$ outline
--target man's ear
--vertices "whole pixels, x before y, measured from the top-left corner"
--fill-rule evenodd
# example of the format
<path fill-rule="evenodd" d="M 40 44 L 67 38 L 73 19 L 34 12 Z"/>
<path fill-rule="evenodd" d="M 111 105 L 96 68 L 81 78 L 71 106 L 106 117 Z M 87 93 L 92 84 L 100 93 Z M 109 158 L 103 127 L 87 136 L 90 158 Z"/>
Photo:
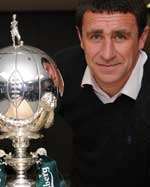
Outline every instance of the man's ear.
<path fill-rule="evenodd" d="M 78 36 L 80 43 L 81 48 L 83 49 L 82 34 L 77 26 L 76 27 L 76 28 Z"/>
<path fill-rule="evenodd" d="M 139 49 L 143 49 L 147 40 L 149 33 L 150 35 L 150 30 L 149 26 L 146 26 L 144 29 L 144 30 L 140 37 L 139 42 Z"/>

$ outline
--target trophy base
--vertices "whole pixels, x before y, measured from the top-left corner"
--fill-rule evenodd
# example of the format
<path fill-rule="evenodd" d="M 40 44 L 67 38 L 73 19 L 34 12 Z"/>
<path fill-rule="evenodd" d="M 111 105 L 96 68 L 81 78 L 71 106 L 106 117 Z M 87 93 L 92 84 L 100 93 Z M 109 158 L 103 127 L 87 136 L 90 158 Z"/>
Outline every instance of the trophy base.
<path fill-rule="evenodd" d="M 35 187 L 35 182 L 31 180 L 25 179 L 17 179 L 13 180 L 7 183 L 6 187 Z"/>

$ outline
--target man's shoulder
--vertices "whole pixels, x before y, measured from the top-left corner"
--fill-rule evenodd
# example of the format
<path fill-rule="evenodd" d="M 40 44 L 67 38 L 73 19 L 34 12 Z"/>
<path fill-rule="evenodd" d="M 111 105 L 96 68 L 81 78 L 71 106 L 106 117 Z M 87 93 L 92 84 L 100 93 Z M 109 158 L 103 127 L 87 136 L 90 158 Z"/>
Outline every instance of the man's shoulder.
<path fill-rule="evenodd" d="M 54 62 L 55 60 L 57 64 L 62 63 L 63 63 L 63 65 L 67 63 L 68 65 L 69 61 L 71 63 L 75 62 L 79 62 L 79 63 L 83 61 L 84 61 L 84 53 L 80 46 L 78 45 L 74 46 L 72 46 L 61 50 L 54 54 L 53 56 Z"/>
<path fill-rule="evenodd" d="M 54 55 L 53 58 L 56 64 L 60 71 L 66 82 L 69 80 L 67 79 L 74 79 L 74 75 L 77 75 L 76 80 L 82 78 L 84 71 L 86 67 L 86 64 L 83 50 L 81 48 L 78 44 L 77 46 L 74 46 L 61 50 Z"/>
<path fill-rule="evenodd" d="M 54 56 L 58 56 L 66 54 L 64 55 L 68 54 L 70 57 L 70 54 L 78 54 L 82 53 L 82 49 L 81 49 L 80 45 L 75 45 L 73 46 L 67 47 L 58 51 L 59 52 L 56 52 Z"/>
<path fill-rule="evenodd" d="M 148 57 L 146 62 L 144 66 L 144 73 L 145 73 L 149 72 L 148 75 L 150 72 L 150 53 L 147 53 L 147 57 Z"/>
<path fill-rule="evenodd" d="M 59 55 L 66 54 L 66 53 L 70 54 L 71 53 L 75 54 L 73 53 L 77 54 L 75 53 L 81 53 L 82 49 L 81 49 L 80 45 L 76 45 L 68 47 L 62 49 L 55 53 L 57 54 L 55 54 L 56 56 Z M 69 52 L 70 53 L 68 53 L 68 52 Z"/>

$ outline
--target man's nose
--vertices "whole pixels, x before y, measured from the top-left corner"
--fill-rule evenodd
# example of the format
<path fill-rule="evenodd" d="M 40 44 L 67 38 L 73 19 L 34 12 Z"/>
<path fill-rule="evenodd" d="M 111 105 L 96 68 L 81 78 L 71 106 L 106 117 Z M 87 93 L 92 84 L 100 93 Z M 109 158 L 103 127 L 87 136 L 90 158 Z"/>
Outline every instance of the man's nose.
<path fill-rule="evenodd" d="M 105 39 L 103 42 L 101 53 L 101 58 L 102 56 L 103 60 L 108 61 L 110 61 L 115 58 L 116 52 L 115 46 L 112 40 L 110 39 Z"/>

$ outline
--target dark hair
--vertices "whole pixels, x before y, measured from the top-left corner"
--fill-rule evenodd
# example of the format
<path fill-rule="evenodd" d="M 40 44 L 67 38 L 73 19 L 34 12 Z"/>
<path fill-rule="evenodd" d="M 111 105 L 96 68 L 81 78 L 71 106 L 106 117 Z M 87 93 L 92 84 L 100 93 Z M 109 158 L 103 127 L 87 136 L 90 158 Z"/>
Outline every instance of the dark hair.
<path fill-rule="evenodd" d="M 136 18 L 139 34 L 140 35 L 143 31 L 147 23 L 147 10 L 146 5 L 144 2 L 144 0 L 81 0 L 76 10 L 76 25 L 79 29 L 81 33 L 82 31 L 82 21 L 84 13 L 89 10 L 95 13 L 101 13 L 105 12 L 110 13 L 118 12 L 123 13 L 132 13 Z"/>

